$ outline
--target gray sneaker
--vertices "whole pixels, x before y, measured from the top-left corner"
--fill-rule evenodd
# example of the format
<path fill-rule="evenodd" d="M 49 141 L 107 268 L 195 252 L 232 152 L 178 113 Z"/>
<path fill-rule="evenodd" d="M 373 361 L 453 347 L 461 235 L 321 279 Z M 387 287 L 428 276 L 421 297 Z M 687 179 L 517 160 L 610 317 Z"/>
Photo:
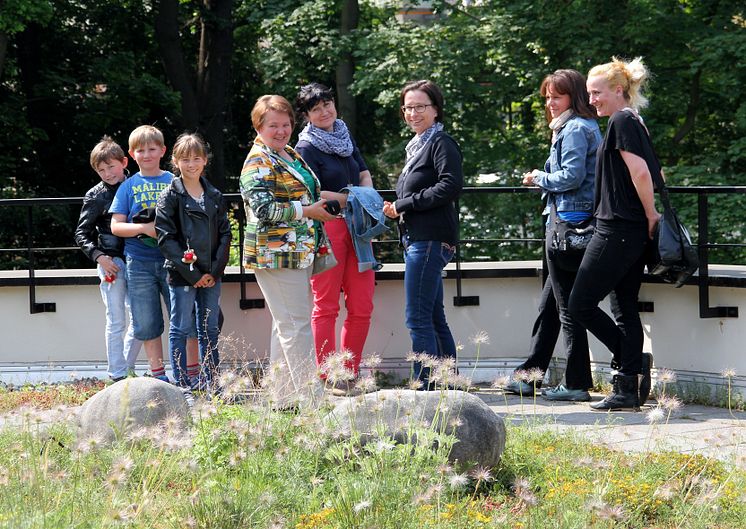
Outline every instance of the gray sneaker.
<path fill-rule="evenodd" d="M 576 389 L 570 389 L 560 384 L 554 388 L 548 389 L 542 392 L 542 397 L 548 400 L 555 401 L 571 401 L 575 402 L 584 401 L 590 401 L 591 397 L 588 391 Z"/>

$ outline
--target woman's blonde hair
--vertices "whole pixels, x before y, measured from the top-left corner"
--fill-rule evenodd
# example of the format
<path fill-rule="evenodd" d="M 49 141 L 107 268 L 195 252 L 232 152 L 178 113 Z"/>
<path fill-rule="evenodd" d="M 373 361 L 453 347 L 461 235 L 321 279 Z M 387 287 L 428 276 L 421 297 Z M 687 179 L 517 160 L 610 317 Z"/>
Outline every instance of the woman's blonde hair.
<path fill-rule="evenodd" d="M 641 93 L 649 77 L 649 71 L 642 61 L 642 57 L 638 57 L 629 62 L 613 56 L 611 62 L 595 66 L 588 72 L 588 77 L 600 76 L 604 77 L 610 87 L 621 86 L 625 97 L 631 107 L 638 110 L 647 106 L 648 102 L 647 98 Z"/>
<path fill-rule="evenodd" d="M 206 162 L 209 161 L 209 157 L 207 145 L 200 135 L 193 133 L 182 133 L 177 139 L 173 147 L 172 152 L 171 164 L 176 174 L 179 174 L 179 169 L 177 164 L 178 160 L 186 158 L 190 156 L 198 156 L 204 158 Z"/>

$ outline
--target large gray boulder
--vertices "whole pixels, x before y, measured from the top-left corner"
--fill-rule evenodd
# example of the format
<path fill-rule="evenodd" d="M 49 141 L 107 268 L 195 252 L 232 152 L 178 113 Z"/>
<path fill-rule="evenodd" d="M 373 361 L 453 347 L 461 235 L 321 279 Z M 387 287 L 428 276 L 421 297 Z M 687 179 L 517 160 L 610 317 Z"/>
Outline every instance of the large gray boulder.
<path fill-rule="evenodd" d="M 449 460 L 464 467 L 474 465 L 493 467 L 497 465 L 505 446 L 506 432 L 503 420 L 475 395 L 461 391 L 382 390 L 359 397 L 340 399 L 328 417 L 337 437 L 348 440 L 355 432 L 364 444 L 379 437 L 379 432 L 384 431 L 384 435 L 398 442 L 407 442 L 412 425 L 435 428 L 439 432 L 453 434 L 458 440 L 453 446 L 449 454 Z"/>
<path fill-rule="evenodd" d="M 159 425 L 168 419 L 170 427 L 189 424 L 190 410 L 183 390 L 171 384 L 149 377 L 125 378 L 109 386 L 86 401 L 81 408 L 79 416 L 79 438 L 97 438 L 103 442 L 111 442 L 118 437 L 122 437 L 135 430 Z"/>

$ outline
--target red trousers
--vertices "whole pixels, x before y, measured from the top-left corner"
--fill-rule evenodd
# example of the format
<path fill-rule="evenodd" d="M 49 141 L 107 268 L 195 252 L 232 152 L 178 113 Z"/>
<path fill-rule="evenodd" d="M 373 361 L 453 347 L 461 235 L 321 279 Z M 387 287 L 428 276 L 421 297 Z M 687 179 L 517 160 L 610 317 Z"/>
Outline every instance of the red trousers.
<path fill-rule="evenodd" d="M 312 276 L 311 283 L 314 299 L 314 305 L 312 315 L 312 328 L 314 339 L 318 366 L 331 354 L 337 351 L 336 330 L 336 322 L 339 312 L 340 292 L 343 292 L 347 316 L 342 327 L 339 350 L 349 350 L 352 354 L 352 360 L 347 363 L 347 368 L 352 370 L 357 376 L 364 346 L 368 333 L 373 306 L 375 275 L 373 270 L 358 273 L 358 263 L 351 238 L 344 219 L 335 219 L 324 224 L 338 265 L 328 271 Z"/>

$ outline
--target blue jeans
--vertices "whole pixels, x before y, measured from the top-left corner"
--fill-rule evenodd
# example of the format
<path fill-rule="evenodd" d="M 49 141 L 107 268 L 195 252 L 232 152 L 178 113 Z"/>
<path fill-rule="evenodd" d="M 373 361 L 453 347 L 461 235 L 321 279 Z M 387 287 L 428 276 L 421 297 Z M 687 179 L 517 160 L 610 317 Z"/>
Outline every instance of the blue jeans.
<path fill-rule="evenodd" d="M 162 297 L 167 307 L 170 306 L 169 290 L 166 279 L 166 271 L 163 266 L 164 260 L 155 261 L 127 258 L 127 286 L 130 302 L 133 321 L 135 338 L 143 341 L 155 339 L 162 335 L 164 328 L 164 321 L 160 298 Z"/>
<path fill-rule="evenodd" d="M 210 382 L 219 365 L 218 339 L 219 335 L 219 305 L 221 290 L 221 281 L 217 280 L 214 286 L 210 288 L 195 288 L 191 286 L 169 286 L 171 299 L 171 313 L 169 335 L 169 352 L 174 380 L 180 385 L 188 385 L 186 345 L 187 338 L 192 336 L 195 324 L 195 313 L 197 324 L 197 336 L 199 341 L 200 363 L 200 377 Z"/>
<path fill-rule="evenodd" d="M 134 337 L 134 331 L 133 322 L 131 317 L 129 297 L 127 293 L 126 265 L 122 259 L 114 256 L 113 261 L 121 269 L 114 282 L 110 283 L 105 281 L 105 272 L 101 266 L 97 265 L 97 272 L 100 279 L 100 289 L 102 298 L 106 311 L 106 326 L 105 333 L 108 364 L 108 373 L 111 378 L 118 378 L 127 376 L 129 370 L 134 370 L 136 360 L 141 347 L 141 342 Z M 129 325 L 126 323 L 129 317 Z"/>
<path fill-rule="evenodd" d="M 413 345 L 412 350 L 416 353 L 424 353 L 437 358 L 456 358 L 456 346 L 446 320 L 443 302 L 443 287 L 442 272 L 447 263 L 451 260 L 456 248 L 440 241 L 417 241 L 409 243 L 405 239 L 405 278 L 404 276 L 406 302 L 405 309 L 406 324 L 409 330 Z M 427 385 L 429 378 L 429 368 L 416 361 L 413 374 Z"/>

